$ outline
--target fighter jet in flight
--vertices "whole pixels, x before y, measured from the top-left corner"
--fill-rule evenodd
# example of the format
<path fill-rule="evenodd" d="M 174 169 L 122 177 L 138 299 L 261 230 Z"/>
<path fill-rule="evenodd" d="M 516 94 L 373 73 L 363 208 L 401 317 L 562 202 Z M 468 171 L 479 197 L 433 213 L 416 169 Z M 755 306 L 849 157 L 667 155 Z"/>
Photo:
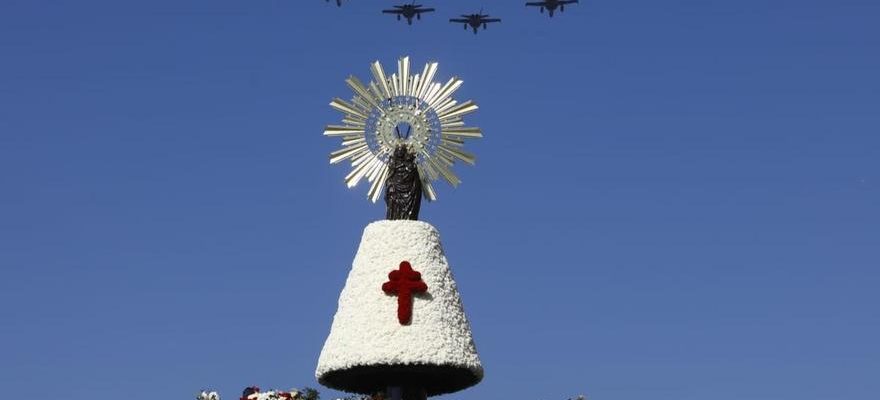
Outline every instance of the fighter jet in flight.
<path fill-rule="evenodd" d="M 342 0 L 336 0 L 336 2 L 337 6 L 341 7 L 342 5 Z M 330 2 L 330 0 L 325 0 L 326 2 Z"/>
<path fill-rule="evenodd" d="M 382 12 L 388 14 L 396 14 L 398 21 L 402 17 L 406 18 L 409 25 L 413 24 L 413 18 L 420 19 L 422 13 L 434 12 L 435 8 L 422 8 L 422 6 L 414 3 L 408 4 L 394 6 L 394 9 L 383 10 Z"/>
<path fill-rule="evenodd" d="M 564 12 L 565 6 L 567 4 L 578 3 L 578 0 L 545 0 L 537 2 L 527 2 L 525 6 L 536 6 L 540 7 L 540 12 L 543 13 L 546 7 L 550 17 L 553 17 L 556 9 L 559 8 L 560 12 Z"/>
<path fill-rule="evenodd" d="M 461 15 L 462 18 L 451 18 L 449 22 L 462 23 L 465 30 L 470 26 L 473 30 L 474 34 L 477 34 L 479 28 L 481 25 L 485 31 L 489 23 L 497 22 L 501 22 L 501 18 L 488 18 L 491 16 L 488 14 L 482 14 L 482 9 L 480 13 L 467 15 Z"/>

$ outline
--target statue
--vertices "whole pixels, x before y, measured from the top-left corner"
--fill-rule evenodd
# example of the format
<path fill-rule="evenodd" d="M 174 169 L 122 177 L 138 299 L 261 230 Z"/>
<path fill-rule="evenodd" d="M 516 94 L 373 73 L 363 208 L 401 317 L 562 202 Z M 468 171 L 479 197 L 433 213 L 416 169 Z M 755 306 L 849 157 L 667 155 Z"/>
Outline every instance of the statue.
<path fill-rule="evenodd" d="M 389 175 L 386 182 L 385 192 L 386 212 L 386 220 L 418 220 L 422 195 L 421 186 L 421 181 L 415 161 L 415 156 L 408 150 L 407 146 L 400 145 L 395 148 L 389 164 Z"/>
<path fill-rule="evenodd" d="M 320 355 L 315 375 L 320 383 L 330 388 L 366 395 L 381 393 L 389 400 L 426 400 L 430 396 L 456 392 L 477 384 L 483 379 L 483 370 L 465 313 L 436 229 L 429 223 L 418 220 L 422 196 L 429 202 L 438 199 L 433 182 L 443 179 L 455 188 L 461 181 L 451 169 L 458 161 L 473 165 L 476 157 L 464 148 L 466 141 L 483 137 L 480 128 L 465 125 L 463 117 L 477 110 L 478 106 L 472 101 L 457 102 L 452 95 L 463 83 L 457 78 L 435 82 L 438 63 L 427 63 L 420 73 L 411 69 L 409 57 L 402 57 L 397 64 L 397 72 L 387 75 L 378 60 L 371 65 L 373 80 L 365 84 L 352 75 L 345 81 L 355 94 L 350 101 L 334 98 L 329 105 L 343 114 L 342 125 L 327 125 L 323 135 L 342 139 L 342 147 L 330 153 L 330 164 L 350 161 L 351 169 L 343 181 L 350 189 L 365 181 L 369 183 L 367 198 L 374 203 L 384 194 L 387 219 L 373 222 L 366 227 L 345 286 L 340 295 L 330 332 Z"/>

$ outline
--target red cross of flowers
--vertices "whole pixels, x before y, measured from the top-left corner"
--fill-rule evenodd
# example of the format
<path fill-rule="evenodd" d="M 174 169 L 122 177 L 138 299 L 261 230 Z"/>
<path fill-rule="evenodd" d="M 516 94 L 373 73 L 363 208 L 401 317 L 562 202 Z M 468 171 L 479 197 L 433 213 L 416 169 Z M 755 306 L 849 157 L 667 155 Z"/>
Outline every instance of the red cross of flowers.
<path fill-rule="evenodd" d="M 385 293 L 398 296 L 398 308 L 397 313 L 400 324 L 405 325 L 410 323 L 412 315 L 412 293 L 423 293 L 427 291 L 428 287 L 421 279 L 421 274 L 413 269 L 408 261 L 401 262 L 398 270 L 391 271 L 388 275 L 390 280 L 382 285 L 382 289 Z"/>

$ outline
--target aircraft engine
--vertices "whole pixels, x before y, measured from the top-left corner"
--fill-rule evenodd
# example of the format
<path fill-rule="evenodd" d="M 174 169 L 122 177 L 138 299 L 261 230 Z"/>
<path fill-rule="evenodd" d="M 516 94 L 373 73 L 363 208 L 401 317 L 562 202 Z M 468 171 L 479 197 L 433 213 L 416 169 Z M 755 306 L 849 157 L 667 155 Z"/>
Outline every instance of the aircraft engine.
<path fill-rule="evenodd" d="M 487 29 L 487 23 L 483 23 L 483 28 L 484 30 Z"/>
<path fill-rule="evenodd" d="M 540 12 L 543 13 L 544 13 L 544 7 L 542 7 L 544 6 L 540 7 Z"/>
<path fill-rule="evenodd" d="M 419 21 L 420 19 L 421 14 L 419 13 L 417 13 L 416 16 Z"/>
<path fill-rule="evenodd" d="M 561 4 L 560 7 L 560 12 L 564 12 L 565 6 L 564 8 L 564 4 Z"/>
<path fill-rule="evenodd" d="M 398 21 L 401 20 L 401 17 L 399 13 L 397 16 L 397 19 Z"/>
<path fill-rule="evenodd" d="M 463 25 L 464 30 L 467 30 L 468 24 L 466 23 L 464 24 Z"/>

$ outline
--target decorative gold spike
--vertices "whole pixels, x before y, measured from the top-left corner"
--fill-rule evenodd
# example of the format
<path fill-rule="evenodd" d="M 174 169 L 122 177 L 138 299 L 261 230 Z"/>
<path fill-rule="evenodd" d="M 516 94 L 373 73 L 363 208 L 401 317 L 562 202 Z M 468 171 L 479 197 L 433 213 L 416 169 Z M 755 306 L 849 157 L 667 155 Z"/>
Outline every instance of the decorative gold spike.
<path fill-rule="evenodd" d="M 343 136 L 355 134 L 364 135 L 364 131 L 363 127 L 347 126 L 331 125 L 326 126 L 323 134 L 326 136 Z"/>
<path fill-rule="evenodd" d="M 398 69 L 400 84 L 400 95 L 409 95 L 408 86 L 410 75 L 409 76 L 410 62 L 409 57 L 404 57 L 398 61 Z"/>
<path fill-rule="evenodd" d="M 348 188 L 352 188 L 356 186 L 359 181 L 382 161 L 377 158 L 373 157 L 369 162 L 364 163 L 360 165 L 354 170 L 346 178 Z"/>
<path fill-rule="evenodd" d="M 444 136 L 441 140 L 442 143 L 445 143 L 454 146 L 458 147 L 462 147 L 464 144 L 464 140 L 460 138 Z"/>
<path fill-rule="evenodd" d="M 420 84 L 421 75 L 420 74 L 416 74 L 410 78 L 410 82 L 408 96 L 415 97 L 415 92 Z"/>
<path fill-rule="evenodd" d="M 424 98 L 430 88 L 439 63 L 434 62 L 426 65 L 425 71 L 422 75 L 422 83 L 421 87 L 417 93 L 416 96 L 420 98 Z"/>
<path fill-rule="evenodd" d="M 389 169 L 387 165 L 383 165 L 381 173 L 378 180 L 374 180 L 368 193 L 368 198 L 374 203 L 376 202 L 383 191 L 385 181 L 387 180 Z"/>
<path fill-rule="evenodd" d="M 381 171 L 381 168 L 387 166 L 385 163 L 380 161 L 368 171 L 367 176 L 368 181 L 372 182 L 376 180 L 378 176 L 378 175 Z"/>
<path fill-rule="evenodd" d="M 336 98 L 331 101 L 330 106 L 339 111 L 350 115 L 359 117 L 365 120 L 367 116 L 363 111 L 354 105 L 349 103 L 344 100 Z"/>
<path fill-rule="evenodd" d="M 456 77 L 452 77 L 447 83 L 444 87 L 429 103 L 433 106 L 440 102 L 444 101 L 446 98 L 451 96 L 464 82 Z"/>
<path fill-rule="evenodd" d="M 375 80 L 382 90 L 383 95 L 384 93 L 384 98 L 388 98 L 392 97 L 391 91 L 387 83 L 387 79 L 381 64 L 379 61 L 375 61 L 371 66 L 371 69 Z"/>
<path fill-rule="evenodd" d="M 360 153 L 356 156 L 352 157 L 351 162 L 351 167 L 353 168 L 363 163 L 365 163 L 375 157 L 373 153 L 369 151 L 365 151 Z"/>
<path fill-rule="evenodd" d="M 330 155 L 330 163 L 334 164 L 353 156 L 357 154 L 357 152 L 364 151 L 369 151 L 368 145 L 364 144 L 360 144 L 362 145 L 349 146 L 333 152 Z"/>
<path fill-rule="evenodd" d="M 366 143 L 366 139 L 363 137 L 359 137 L 355 136 L 357 137 L 351 137 L 342 141 L 342 146 L 348 146 L 361 143 Z M 447 139 L 442 139 L 445 140 Z"/>
<path fill-rule="evenodd" d="M 465 124 L 464 124 L 463 120 L 459 119 L 450 119 L 441 122 L 441 129 L 445 130 L 448 129 L 460 127 L 464 127 Z"/>
<path fill-rule="evenodd" d="M 387 97 L 383 97 L 383 93 L 379 86 L 375 82 L 371 82 L 369 86 L 370 90 L 370 91 L 377 99 L 378 100 L 385 101 L 383 100 Z"/>
<path fill-rule="evenodd" d="M 396 73 L 392 75 L 390 79 L 392 92 L 392 93 L 395 97 L 400 96 L 401 96 L 400 89 L 400 84 L 399 79 Z"/>
<path fill-rule="evenodd" d="M 482 138 L 482 133 L 480 128 L 476 127 L 443 127 L 442 132 L 444 136 L 453 136 L 465 138 Z"/>
<path fill-rule="evenodd" d="M 425 98 L 425 102 L 429 104 L 430 107 L 435 107 L 438 100 L 445 100 L 440 98 L 439 98 L 441 93 L 447 88 L 454 84 L 457 78 L 453 77 L 448 80 L 445 84 L 441 84 L 437 83 L 439 87 Z"/>
<path fill-rule="evenodd" d="M 443 119 L 452 118 L 465 115 L 472 112 L 476 111 L 479 107 L 472 101 L 469 100 L 465 102 L 445 111 L 443 114 L 439 114 L 441 120 Z"/>
<path fill-rule="evenodd" d="M 363 99 L 372 107 L 377 107 L 381 100 L 375 97 L 363 84 L 360 80 L 354 76 L 349 76 L 346 82 L 351 89 L 359 96 Z"/>
<path fill-rule="evenodd" d="M 429 162 L 440 174 L 444 179 L 454 187 L 457 187 L 461 182 L 459 178 L 455 174 L 451 172 L 447 166 L 439 163 L 436 163 L 434 159 L 429 160 Z"/>
<path fill-rule="evenodd" d="M 422 183 L 423 191 L 423 196 L 429 201 L 437 201 L 437 196 L 432 184 L 431 181 L 422 179 Z"/>
<path fill-rule="evenodd" d="M 362 176 L 365 172 L 365 171 L 369 166 L 372 161 L 375 161 L 375 157 L 368 153 L 367 162 L 360 163 L 359 165 L 353 166 L 353 169 L 348 173 L 344 179 L 349 188 L 355 186 L 350 183 L 355 177 Z"/>
<path fill-rule="evenodd" d="M 437 94 L 442 87 L 443 86 L 439 83 L 433 82 L 435 83 L 431 83 L 423 98 L 423 102 L 428 103 L 428 105 L 430 108 L 430 103 L 426 100 L 431 98 Z"/>
<path fill-rule="evenodd" d="M 451 98 L 449 98 L 441 104 L 434 108 L 435 112 L 442 118 L 443 113 L 445 112 L 454 106 L 459 103 L 457 101 Z"/>
<path fill-rule="evenodd" d="M 466 151 L 452 147 L 446 146 L 442 144 L 438 147 L 440 151 L 445 151 L 454 156 L 454 157 L 471 165 L 475 165 L 476 157 L 472 154 Z"/>
<path fill-rule="evenodd" d="M 453 157 L 441 151 L 438 151 L 435 155 L 438 164 L 446 165 L 446 166 L 450 168 L 455 165 L 454 159 Z"/>

